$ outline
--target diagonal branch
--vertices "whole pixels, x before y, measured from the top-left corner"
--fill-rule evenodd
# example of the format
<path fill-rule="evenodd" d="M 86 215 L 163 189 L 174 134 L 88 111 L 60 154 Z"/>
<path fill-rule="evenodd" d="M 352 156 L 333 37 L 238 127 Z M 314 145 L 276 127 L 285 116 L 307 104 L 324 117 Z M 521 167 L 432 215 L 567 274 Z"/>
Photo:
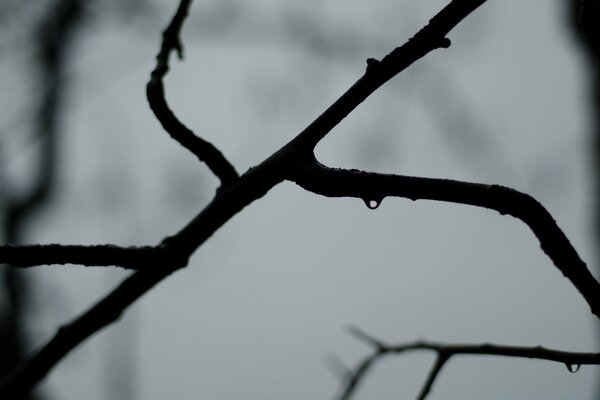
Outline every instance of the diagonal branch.
<path fill-rule="evenodd" d="M 212 202 L 185 227 L 172 237 L 167 237 L 159 246 L 164 257 L 155 258 L 145 267 L 132 274 L 91 308 L 72 321 L 60 328 L 50 340 L 24 360 L 9 374 L 0 381 L 0 399 L 9 398 L 18 398 L 28 391 L 37 383 L 67 354 L 87 338 L 118 319 L 127 308 L 158 283 L 175 271 L 187 265 L 189 256 L 217 230 L 244 207 L 264 195 L 270 189 L 283 180 L 277 172 L 276 164 L 266 161 L 260 166 L 252 169 L 231 185 L 218 192 Z M 165 260 L 165 264 L 159 264 Z"/>
<path fill-rule="evenodd" d="M 115 289 L 85 312 L 78 317 L 60 327 L 52 339 L 39 349 L 33 352 L 14 369 L 0 380 L 0 399 L 16 399 L 21 398 L 38 382 L 45 377 L 55 364 L 78 345 L 90 336 L 111 323 L 117 321 L 125 310 L 144 293 L 171 273 L 176 269 L 167 265 L 156 265 L 156 268 L 150 268 L 138 271 L 127 278 Z"/>
<path fill-rule="evenodd" d="M 372 58 L 368 59 L 365 74 L 335 102 L 307 127 L 288 145 L 300 149 L 312 151 L 321 140 L 337 125 L 369 96 L 390 79 L 435 49 L 450 47 L 450 41 L 446 36 L 455 26 L 487 0 L 453 0 L 437 14 L 412 38 L 403 45 L 395 49 L 380 61 Z"/>
<path fill-rule="evenodd" d="M 385 357 L 413 351 L 433 351 L 438 355 L 432 366 L 417 398 L 419 400 L 424 400 L 430 392 L 444 365 L 455 355 L 466 355 L 497 356 L 545 360 L 564 364 L 569 372 L 576 372 L 583 365 L 600 365 L 600 353 L 569 352 L 537 346 L 533 347 L 500 345 L 487 343 L 481 344 L 456 344 L 422 341 L 393 345 L 388 345 L 364 333 L 357 328 L 353 327 L 351 333 L 374 348 L 372 353 L 364 358 L 352 369 L 348 371 L 341 389 L 340 394 L 337 399 L 346 400 L 351 398 L 372 367 Z"/>
<path fill-rule="evenodd" d="M 289 178 L 307 191 L 330 197 L 353 197 L 362 199 L 371 208 L 376 208 L 386 196 L 390 196 L 407 198 L 412 200 L 425 199 L 470 205 L 495 210 L 502 214 L 508 214 L 524 222 L 533 232 L 538 239 L 542 249 L 560 271 L 576 288 L 587 302 L 594 314 L 600 318 L 600 284 L 594 277 L 562 231 L 547 210 L 531 196 L 513 189 L 501 186 L 462 182 L 453 180 L 426 178 L 365 172 L 361 171 L 330 168 L 313 159 L 297 166 Z"/>
<path fill-rule="evenodd" d="M 170 259 L 172 255 L 159 246 L 127 247 L 121 247 L 113 245 L 71 245 L 50 244 L 46 245 L 0 245 L 0 262 L 23 268 L 42 265 L 59 264 L 77 264 L 87 266 L 115 266 L 134 270 L 141 269 L 157 262 L 163 263 Z"/>
<path fill-rule="evenodd" d="M 437 348 L 437 356 L 435 362 L 431 368 L 426 380 L 423 385 L 419 394 L 416 400 L 424 400 L 431 391 L 434 384 L 441 371 L 446 363 L 450 359 L 450 355 L 442 349 Z"/>
<path fill-rule="evenodd" d="M 191 0 L 182 0 L 171 22 L 163 33 L 163 39 L 160 50 L 156 58 L 156 64 L 146 88 L 146 92 L 150 107 L 161 124 L 171 137 L 195 155 L 201 161 L 205 162 L 211 171 L 220 179 L 222 184 L 227 184 L 237 179 L 238 175 L 234 168 L 219 150 L 209 142 L 197 136 L 178 119 L 169 107 L 166 101 L 162 80 L 169 70 L 169 57 L 172 51 L 177 51 L 179 58 L 183 58 L 183 48 L 179 35 L 184 20 L 187 15 Z"/>

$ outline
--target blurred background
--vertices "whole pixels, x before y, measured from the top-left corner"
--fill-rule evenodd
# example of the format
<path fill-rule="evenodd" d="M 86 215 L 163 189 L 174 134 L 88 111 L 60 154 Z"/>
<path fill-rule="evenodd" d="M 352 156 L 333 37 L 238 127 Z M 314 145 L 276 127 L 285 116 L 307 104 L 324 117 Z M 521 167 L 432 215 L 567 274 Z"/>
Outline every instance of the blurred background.
<path fill-rule="evenodd" d="M 377 210 L 369 210 L 361 200 L 320 198 L 286 182 L 236 216 L 196 252 L 189 267 L 168 278 L 134 305 L 120 322 L 92 337 L 62 361 L 32 395 L 31 399 L 282 399 L 332 399 L 339 388 L 341 364 L 350 368 L 371 350 L 347 332 L 351 324 L 389 343 L 426 339 L 455 342 L 540 345 L 573 351 L 598 351 L 599 327 L 577 292 L 544 255 L 532 233 L 519 221 L 490 211 L 459 205 L 386 198 Z M 36 3 L 6 0 L 0 4 L 0 220 L 3 242 L 137 245 L 154 244 L 181 228 L 212 198 L 218 182 L 207 169 L 163 132 L 145 101 L 145 88 L 163 30 L 176 8 L 176 1 L 48 0 Z M 339 125 L 317 148 L 317 157 L 327 165 L 383 172 L 503 184 L 531 194 L 544 204 L 598 277 L 596 120 L 598 36 L 576 34 L 573 1 L 533 2 L 506 0 L 486 3 L 451 32 L 452 48 L 435 51 L 389 82 Z M 377 0 L 352 4 L 343 1 L 197 0 L 183 29 L 185 61 L 174 61 L 166 82 L 167 99 L 183 123 L 220 148 L 241 173 L 289 141 L 362 75 L 368 57 L 380 58 L 409 38 L 448 2 L 442 1 Z M 47 266 L 21 271 L 3 268 L 0 295 L 0 372 L 53 335 L 59 325 L 81 313 L 129 274 L 119 269 Z M 563 365 L 541 361 L 487 357 L 458 357 L 446 366 L 430 399 L 595 399 L 599 391 L 600 368 L 585 366 L 573 375 Z M 433 360 L 433 354 L 415 353 L 382 361 L 360 388 L 357 399 L 414 398 Z"/>

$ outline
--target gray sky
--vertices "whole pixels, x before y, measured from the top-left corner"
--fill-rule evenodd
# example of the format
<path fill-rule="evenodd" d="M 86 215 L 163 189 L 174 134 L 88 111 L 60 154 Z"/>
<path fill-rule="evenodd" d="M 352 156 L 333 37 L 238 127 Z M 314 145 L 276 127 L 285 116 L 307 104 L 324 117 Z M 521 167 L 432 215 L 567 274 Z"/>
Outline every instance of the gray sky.
<path fill-rule="evenodd" d="M 58 399 L 104 399 L 114 395 L 106 385 L 119 385 L 121 373 L 135 387 L 127 389 L 142 399 L 282 399 L 332 399 L 339 382 L 327 364 L 334 353 L 350 367 L 370 350 L 347 333 L 351 324 L 391 343 L 418 339 L 515 345 L 540 345 L 575 351 L 597 351 L 594 322 L 585 303 L 541 251 L 532 233 L 519 221 L 488 211 L 462 206 L 388 198 L 373 212 L 357 199 L 325 199 L 286 182 L 231 220 L 194 255 L 190 266 L 159 285 L 133 307 L 120 324 L 98 334 L 60 363 L 43 386 Z M 451 33 L 452 48 L 434 52 L 386 85 L 330 134 L 317 149 L 317 157 L 328 165 L 405 174 L 504 184 L 532 194 L 548 208 L 584 259 L 595 265 L 590 220 L 590 185 L 585 70 L 565 28 L 566 20 L 559 2 L 490 1 Z M 297 134 L 361 75 L 367 57 L 381 57 L 415 33 L 446 2 L 374 1 L 352 6 L 344 2 L 264 2 L 196 2 L 184 30 L 185 62 L 175 62 L 166 82 L 167 97 L 182 121 L 223 150 L 241 173 L 263 159 Z M 159 33 L 173 11 L 159 3 L 153 15 L 119 22 L 100 19 L 81 40 L 72 70 L 72 90 L 65 119 L 59 196 L 31 230 L 34 242 L 153 244 L 182 227 L 212 197 L 217 180 L 160 130 L 144 99 L 144 86 L 158 46 Z M 584 367 L 574 375 L 561 365 L 539 361 L 462 357 L 448 364 L 429 398 L 496 399 L 591 399 L 598 367 Z M 36 268 L 39 320 L 31 327 L 41 344 L 58 326 L 94 302 L 126 274 L 115 269 L 102 271 L 73 266 Z M 416 353 L 382 362 L 359 392 L 359 398 L 410 398 L 416 395 L 434 356 Z M 209 25 L 219 15 L 223 25 Z"/>

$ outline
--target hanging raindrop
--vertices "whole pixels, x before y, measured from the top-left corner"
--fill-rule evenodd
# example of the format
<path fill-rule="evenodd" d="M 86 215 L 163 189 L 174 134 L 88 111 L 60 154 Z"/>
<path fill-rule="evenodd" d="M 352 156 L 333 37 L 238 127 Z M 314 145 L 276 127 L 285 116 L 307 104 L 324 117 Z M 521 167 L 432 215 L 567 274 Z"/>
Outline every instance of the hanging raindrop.
<path fill-rule="evenodd" d="M 365 199 L 363 200 L 368 208 L 372 210 L 377 209 L 381 203 L 381 200 L 377 200 L 373 199 L 369 200 L 367 199 Z"/>
<path fill-rule="evenodd" d="M 569 372 L 574 373 L 575 373 L 580 370 L 581 365 L 579 364 L 565 364 Z"/>

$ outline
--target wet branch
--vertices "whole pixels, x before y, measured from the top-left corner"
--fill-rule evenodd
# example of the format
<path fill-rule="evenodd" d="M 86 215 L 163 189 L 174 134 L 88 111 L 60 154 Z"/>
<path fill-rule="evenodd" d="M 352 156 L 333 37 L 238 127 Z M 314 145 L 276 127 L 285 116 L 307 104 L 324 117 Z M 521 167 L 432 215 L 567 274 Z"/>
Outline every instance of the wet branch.
<path fill-rule="evenodd" d="M 345 373 L 338 400 L 348 400 L 354 395 L 357 388 L 366 378 L 372 367 L 385 357 L 393 355 L 398 355 L 414 351 L 432 351 L 436 353 L 436 358 L 418 395 L 417 400 L 424 400 L 431 391 L 432 387 L 443 368 L 452 357 L 458 355 L 498 356 L 533 359 L 551 361 L 564 364 L 570 372 L 575 372 L 583 365 L 600 365 L 600 353 L 574 352 L 567 352 L 538 346 L 532 347 L 499 345 L 486 343 L 482 344 L 454 344 L 424 341 L 419 341 L 397 345 L 389 345 L 365 333 L 357 328 L 351 327 L 351 333 L 359 339 L 373 348 L 373 352 L 364 358 L 353 368 Z"/>
<path fill-rule="evenodd" d="M 375 173 L 353 170 L 330 168 L 319 163 L 314 157 L 303 164 L 297 163 L 295 172 L 290 179 L 308 191 L 328 197 L 353 197 L 361 199 L 371 208 L 376 208 L 384 198 L 390 196 L 407 198 L 413 200 L 424 199 L 463 204 L 495 210 L 504 215 L 510 215 L 524 222 L 533 232 L 538 239 L 542 249 L 560 271 L 576 288 L 589 305 L 593 314 L 600 318 L 600 284 L 594 277 L 548 211 L 531 196 L 513 189 L 497 185 L 490 185 L 464 182 L 446 179 L 438 179 Z"/>
<path fill-rule="evenodd" d="M 163 84 L 163 79 L 169 69 L 169 59 L 171 52 L 176 51 L 179 58 L 183 58 L 183 48 L 179 35 L 192 0 L 182 0 L 177 11 L 169 25 L 163 33 L 163 38 L 160 50 L 156 58 L 156 64 L 146 88 L 147 99 L 152 110 L 164 129 L 168 132 L 170 136 L 195 155 L 200 161 L 204 162 L 215 175 L 220 179 L 222 184 L 227 184 L 238 178 L 237 172 L 220 151 L 209 142 L 196 135 L 178 119 L 169 107 L 166 101 Z"/>

